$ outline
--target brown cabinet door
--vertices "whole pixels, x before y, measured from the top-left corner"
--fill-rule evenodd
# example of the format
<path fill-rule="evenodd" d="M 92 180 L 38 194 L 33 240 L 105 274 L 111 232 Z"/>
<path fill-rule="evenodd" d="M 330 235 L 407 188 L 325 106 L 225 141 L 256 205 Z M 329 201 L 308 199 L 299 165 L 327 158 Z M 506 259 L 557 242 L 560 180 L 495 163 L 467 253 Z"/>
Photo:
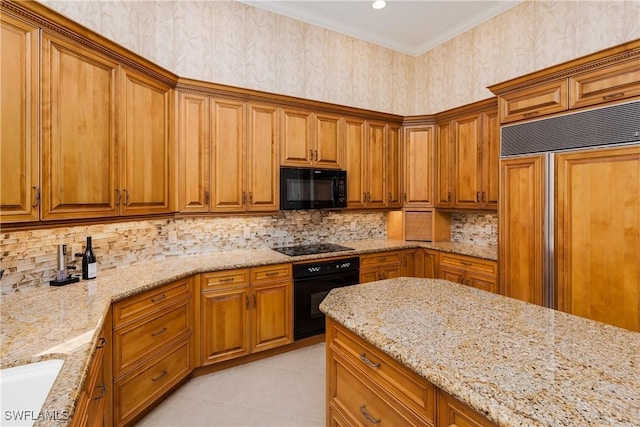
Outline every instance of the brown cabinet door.
<path fill-rule="evenodd" d="M 452 122 L 452 128 L 455 144 L 455 154 L 454 183 L 455 189 L 453 206 L 459 208 L 476 208 L 480 207 L 481 203 L 480 167 L 478 153 L 480 152 L 481 136 L 481 123 L 479 113 L 467 116 L 458 118 Z"/>
<path fill-rule="evenodd" d="M 501 123 L 505 123 L 532 118 L 563 111 L 568 110 L 568 88 L 567 79 L 562 79 L 506 94 L 499 97 L 499 106 Z"/>
<path fill-rule="evenodd" d="M 253 353 L 281 346 L 293 342 L 293 325 L 292 280 L 287 280 L 268 283 L 252 287 L 252 300 L 253 306 L 251 335 L 252 339 L 251 348 Z"/>
<path fill-rule="evenodd" d="M 372 208 L 386 207 L 386 187 L 385 183 L 386 171 L 386 153 L 385 132 L 386 134 L 385 124 L 368 122 L 367 131 L 368 136 L 367 141 L 365 176 L 366 206 Z"/>
<path fill-rule="evenodd" d="M 499 168 L 500 152 L 500 126 L 497 108 L 492 110 L 482 113 L 482 141 L 481 150 L 478 154 L 481 160 L 481 180 L 482 184 L 481 203 L 483 208 L 497 210 L 498 206 L 499 192 Z"/>
<path fill-rule="evenodd" d="M 451 133 L 451 124 L 449 122 L 436 125 L 436 149 L 435 147 L 436 155 L 436 207 L 447 208 L 453 206 L 454 194 L 453 180 L 454 156 L 454 146 Z"/>
<path fill-rule="evenodd" d="M 278 110 L 275 106 L 251 104 L 247 107 L 249 111 L 249 124 L 247 150 L 247 188 L 248 198 L 246 206 L 248 211 L 277 211 L 279 207 L 279 175 L 278 152 Z"/>
<path fill-rule="evenodd" d="M 40 185 L 38 176 L 38 107 L 37 98 L 39 83 L 38 73 L 39 67 L 38 28 L 3 13 L 0 17 L 0 85 L 2 92 L 0 108 L 0 149 L 0 168 L 2 175 L 0 182 L 0 222 L 13 222 L 34 221 L 39 219 Z"/>
<path fill-rule="evenodd" d="M 367 269 L 361 269 L 360 272 L 360 284 L 376 281 L 381 279 L 381 272 L 379 268 L 369 268 Z"/>
<path fill-rule="evenodd" d="M 230 359 L 250 353 L 250 301 L 249 286 L 210 292 L 203 292 L 201 298 L 202 339 L 201 346 L 202 351 L 200 364 L 204 365 Z"/>
<path fill-rule="evenodd" d="M 106 217 L 118 215 L 118 199 L 117 192 L 118 172 L 116 115 L 117 111 L 117 80 L 118 64 L 97 52 L 52 34 L 44 32 L 42 42 L 42 162 L 43 170 L 42 219 Z M 137 181 L 129 189 L 129 201 L 134 201 L 139 194 L 133 191 L 142 191 L 141 196 L 146 195 L 142 187 L 143 183 Z M 160 139 L 161 151 L 159 159 L 160 167 L 168 165 L 164 143 L 169 141 Z M 153 124 L 163 130 L 169 115 L 160 115 Z M 158 200 L 166 204 L 166 196 L 162 190 L 164 181 L 160 178 Z M 140 164 L 150 164 L 149 158 L 140 159 Z M 145 128 L 144 123 L 136 123 L 138 129 Z M 155 189 L 149 189 L 149 195 L 155 195 Z M 144 145 L 143 141 L 134 140 L 136 144 Z M 139 132 L 139 136 L 146 135 L 146 130 Z"/>
<path fill-rule="evenodd" d="M 422 273 L 420 277 L 429 278 L 439 278 L 438 265 L 438 252 L 424 249 L 422 251 Z"/>
<path fill-rule="evenodd" d="M 365 121 L 360 119 L 352 118 L 347 118 L 345 121 L 345 166 L 347 173 L 347 206 L 350 208 L 360 208 L 364 207 L 366 195 L 365 184 Z"/>
<path fill-rule="evenodd" d="M 403 252 L 401 276 L 410 277 L 420 277 L 421 264 L 419 261 L 418 252 L 419 250 L 416 249 L 412 250 L 407 250 Z"/>
<path fill-rule="evenodd" d="M 462 427 L 495 427 L 495 424 L 463 403 L 451 396 L 441 390 L 438 390 L 437 427 L 449 427 L 453 426 Z"/>
<path fill-rule="evenodd" d="M 318 168 L 324 168 L 341 169 L 342 165 L 343 149 L 343 142 L 342 121 L 340 116 L 327 114 L 318 114 L 314 114 L 315 120 L 315 144 L 313 156 L 313 165 Z"/>
<path fill-rule="evenodd" d="M 466 285 L 489 292 L 496 293 L 498 292 L 498 286 L 496 277 L 488 276 L 469 271 L 466 275 L 465 282 Z"/>
<path fill-rule="evenodd" d="M 387 146 L 386 150 L 387 160 L 387 176 L 386 180 L 387 192 L 387 198 L 386 203 L 387 207 L 398 208 L 402 207 L 402 181 L 401 177 L 402 165 L 401 136 L 401 128 L 396 125 L 387 125 Z"/>
<path fill-rule="evenodd" d="M 212 104 L 212 154 L 211 177 L 212 198 L 211 211 L 224 212 L 244 211 L 247 199 L 247 195 L 244 189 L 245 179 L 245 143 L 246 139 L 245 118 L 245 102 L 213 99 Z"/>
<path fill-rule="evenodd" d="M 178 172 L 179 212 L 208 212 L 210 201 L 210 105 L 209 96 L 186 93 L 180 93 L 178 101 L 178 153 L 179 161 Z"/>
<path fill-rule="evenodd" d="M 423 126 L 421 127 L 411 127 L 405 128 L 404 141 L 405 176 L 403 194 L 403 207 L 433 207 L 434 179 L 434 126 Z"/>
<path fill-rule="evenodd" d="M 464 270 L 457 269 L 447 266 L 441 264 L 439 267 L 439 278 L 442 279 L 461 284 L 465 284 L 466 274 Z"/>
<path fill-rule="evenodd" d="M 506 296 L 541 305 L 543 304 L 543 284 L 544 261 L 543 232 L 544 222 L 544 184 L 545 164 L 543 156 L 537 155 L 519 158 L 505 159 L 500 161 L 501 191 L 499 217 L 499 249 L 500 293 Z"/>
<path fill-rule="evenodd" d="M 308 111 L 283 108 L 281 111 L 281 119 L 280 130 L 281 134 L 280 163 L 281 166 L 305 167 L 311 167 L 315 156 L 315 148 L 312 139 L 312 113 Z"/>
<path fill-rule="evenodd" d="M 640 331 L 640 216 L 640 145 L 622 148 L 584 151 L 557 155 L 555 160 L 556 170 L 556 231 L 555 242 L 556 272 L 559 310 L 635 331 Z"/>
<path fill-rule="evenodd" d="M 640 95 L 640 59 L 636 58 L 635 59 L 590 71 L 569 78 L 569 108 L 577 108 L 604 103 Z"/>
<path fill-rule="evenodd" d="M 121 187 L 122 197 L 121 214 L 128 215 L 167 213 L 172 211 L 172 170 L 170 162 L 174 155 L 173 140 L 169 125 L 172 114 L 172 89 L 168 86 L 136 72 L 123 68 L 120 99 L 122 103 L 121 114 L 121 131 L 122 157 L 121 166 L 122 170 Z"/>

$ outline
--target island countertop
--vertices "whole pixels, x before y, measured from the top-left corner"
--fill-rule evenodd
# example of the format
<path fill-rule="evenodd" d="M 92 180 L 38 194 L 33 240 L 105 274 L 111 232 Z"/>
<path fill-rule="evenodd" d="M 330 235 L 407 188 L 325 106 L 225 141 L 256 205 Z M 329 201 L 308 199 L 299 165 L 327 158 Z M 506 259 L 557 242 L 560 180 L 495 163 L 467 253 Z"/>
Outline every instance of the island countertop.
<path fill-rule="evenodd" d="M 433 279 L 397 278 L 331 290 L 320 307 L 325 314 L 444 391 L 454 396 L 501 426 L 640 426 L 640 333 L 630 331 L 446 281 Z"/>

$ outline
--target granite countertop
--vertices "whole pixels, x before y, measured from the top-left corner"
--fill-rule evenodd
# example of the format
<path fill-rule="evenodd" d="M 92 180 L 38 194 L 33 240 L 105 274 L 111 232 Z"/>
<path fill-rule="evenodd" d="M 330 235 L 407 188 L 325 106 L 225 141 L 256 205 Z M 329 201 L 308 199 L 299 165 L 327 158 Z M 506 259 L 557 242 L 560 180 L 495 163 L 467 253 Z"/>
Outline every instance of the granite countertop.
<path fill-rule="evenodd" d="M 304 261 L 329 257 L 355 255 L 384 251 L 425 247 L 475 256 L 479 253 L 495 259 L 496 247 L 476 248 L 472 245 L 457 243 L 432 243 L 382 239 L 376 240 L 337 242 L 354 249 L 354 251 L 290 257 L 268 249 L 240 250 L 194 255 L 170 256 L 160 259 L 138 262 L 129 266 L 101 271 L 97 279 L 59 287 L 34 287 L 2 295 L 0 315 L 0 367 L 4 368 L 54 358 L 65 359 L 64 365 L 44 405 L 42 410 L 66 414 L 72 414 L 87 372 L 107 312 L 111 303 L 173 281 L 199 273 L 272 264 Z M 67 425 L 69 420 L 63 416 L 54 423 L 58 425 Z"/>
<path fill-rule="evenodd" d="M 442 280 L 432 279 L 398 278 L 332 290 L 321 306 L 321 311 L 446 392 L 458 398 L 501 426 L 640 426 L 640 333 L 634 332 Z"/>

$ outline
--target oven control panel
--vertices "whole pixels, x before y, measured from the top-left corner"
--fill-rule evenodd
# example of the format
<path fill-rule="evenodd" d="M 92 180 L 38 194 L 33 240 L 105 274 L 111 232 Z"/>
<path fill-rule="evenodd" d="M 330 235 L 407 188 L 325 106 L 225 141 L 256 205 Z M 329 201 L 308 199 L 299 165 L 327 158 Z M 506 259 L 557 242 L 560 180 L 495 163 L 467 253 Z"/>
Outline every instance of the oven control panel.
<path fill-rule="evenodd" d="M 293 275 L 294 279 L 298 278 L 313 277 L 355 271 L 359 271 L 359 256 L 345 259 L 329 261 L 323 261 L 300 264 L 293 264 Z"/>

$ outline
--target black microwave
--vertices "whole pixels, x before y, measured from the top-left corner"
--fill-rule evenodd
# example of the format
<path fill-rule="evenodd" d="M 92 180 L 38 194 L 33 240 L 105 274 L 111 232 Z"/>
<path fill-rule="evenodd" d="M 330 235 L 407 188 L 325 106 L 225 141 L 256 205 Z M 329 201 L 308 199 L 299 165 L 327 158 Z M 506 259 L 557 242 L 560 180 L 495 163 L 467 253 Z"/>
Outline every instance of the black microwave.
<path fill-rule="evenodd" d="M 323 209 L 346 208 L 347 204 L 347 192 L 346 171 L 341 170 L 300 168 L 280 167 L 280 210 Z"/>

